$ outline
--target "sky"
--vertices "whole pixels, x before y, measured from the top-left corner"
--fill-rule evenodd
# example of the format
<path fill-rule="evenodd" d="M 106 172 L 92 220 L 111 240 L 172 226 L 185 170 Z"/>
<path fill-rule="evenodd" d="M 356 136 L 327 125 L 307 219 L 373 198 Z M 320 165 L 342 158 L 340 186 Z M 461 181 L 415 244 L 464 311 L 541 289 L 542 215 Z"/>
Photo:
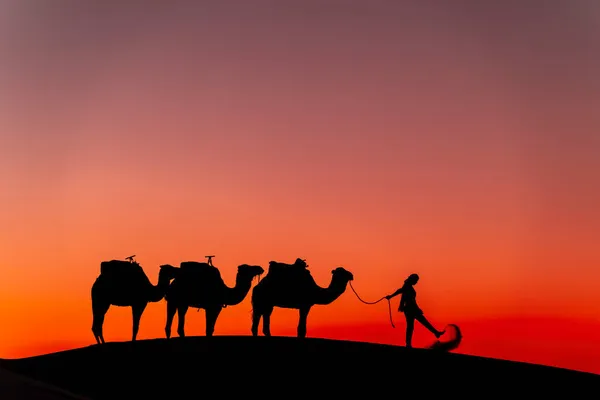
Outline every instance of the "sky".
<path fill-rule="evenodd" d="M 233 286 L 238 265 L 306 259 L 316 282 L 327 287 L 333 267 L 342 266 L 354 273 L 354 289 L 369 302 L 395 291 L 410 273 L 419 273 L 418 302 L 434 325 L 459 324 L 465 337 L 457 352 L 538 363 L 600 373 L 600 208 L 600 74 L 600 6 L 592 0 L 479 2 L 389 1 L 242 1 L 149 3 L 3 0 L 0 7 L 0 358 L 16 358 L 93 344 L 90 290 L 103 261 L 134 255 L 155 284 L 160 266 L 217 255 L 213 260 L 227 283 Z M 405 321 L 392 300 L 396 329 L 390 326 L 386 302 L 366 306 L 348 289 L 334 304 L 312 308 L 307 335 L 403 345 Z M 250 334 L 250 298 L 222 311 L 214 334 L 227 335 Z M 131 309 L 111 307 L 103 329 L 107 340 L 129 340 L 131 333 Z M 164 337 L 165 302 L 150 303 L 142 318 L 139 339 Z M 276 309 L 271 321 L 273 335 L 294 335 L 298 317 L 296 310 Z M 189 311 L 187 335 L 204 335 L 204 312 Z M 422 326 L 416 325 L 414 344 L 421 347 L 435 339 Z"/>

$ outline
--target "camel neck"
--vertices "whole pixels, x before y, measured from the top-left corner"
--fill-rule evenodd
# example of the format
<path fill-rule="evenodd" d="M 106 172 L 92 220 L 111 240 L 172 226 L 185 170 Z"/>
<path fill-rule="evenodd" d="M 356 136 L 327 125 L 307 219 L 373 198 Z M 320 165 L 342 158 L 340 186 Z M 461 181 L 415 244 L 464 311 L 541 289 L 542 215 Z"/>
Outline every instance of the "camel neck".
<path fill-rule="evenodd" d="M 331 303 L 337 299 L 340 295 L 344 293 L 347 285 L 347 281 L 338 278 L 332 277 L 332 280 L 327 288 L 320 288 L 317 290 L 317 294 L 315 298 L 315 304 L 323 305 L 327 305 Z"/>
<path fill-rule="evenodd" d="M 252 278 L 246 275 L 242 275 L 238 273 L 236 276 L 236 285 L 232 288 L 226 287 L 225 290 L 224 304 L 229 306 L 236 305 L 242 302 L 246 296 L 250 289 L 251 285 Z"/>
<path fill-rule="evenodd" d="M 152 285 L 150 289 L 150 297 L 149 302 L 157 302 L 161 300 L 164 296 L 166 292 L 169 282 L 169 280 L 167 276 L 159 272 L 159 276 L 157 285 Z"/>

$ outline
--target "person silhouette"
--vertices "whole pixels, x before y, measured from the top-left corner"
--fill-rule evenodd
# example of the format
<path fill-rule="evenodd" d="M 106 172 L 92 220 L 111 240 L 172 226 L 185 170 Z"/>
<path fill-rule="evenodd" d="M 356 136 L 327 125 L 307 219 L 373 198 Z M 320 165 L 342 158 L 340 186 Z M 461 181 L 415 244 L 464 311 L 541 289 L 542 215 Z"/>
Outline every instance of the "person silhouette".
<path fill-rule="evenodd" d="M 419 280 L 419 276 L 416 274 L 411 274 L 404 282 L 403 286 L 395 292 L 385 297 L 388 301 L 399 294 L 402 294 L 398 311 L 404 313 L 406 320 L 406 348 L 412 348 L 412 337 L 414 329 L 414 320 L 418 321 L 438 338 L 446 331 L 439 331 L 426 319 L 422 310 L 418 306 L 416 300 L 416 292 L 413 286 L 416 285 Z"/>

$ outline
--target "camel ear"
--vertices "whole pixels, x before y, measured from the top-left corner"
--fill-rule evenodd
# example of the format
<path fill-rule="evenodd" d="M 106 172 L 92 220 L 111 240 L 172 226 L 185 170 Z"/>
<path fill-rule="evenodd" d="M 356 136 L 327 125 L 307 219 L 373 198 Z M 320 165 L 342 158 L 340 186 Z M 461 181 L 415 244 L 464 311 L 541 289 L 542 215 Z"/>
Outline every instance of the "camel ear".
<path fill-rule="evenodd" d="M 334 268 L 331 272 L 332 274 L 335 273 L 335 269 Z"/>

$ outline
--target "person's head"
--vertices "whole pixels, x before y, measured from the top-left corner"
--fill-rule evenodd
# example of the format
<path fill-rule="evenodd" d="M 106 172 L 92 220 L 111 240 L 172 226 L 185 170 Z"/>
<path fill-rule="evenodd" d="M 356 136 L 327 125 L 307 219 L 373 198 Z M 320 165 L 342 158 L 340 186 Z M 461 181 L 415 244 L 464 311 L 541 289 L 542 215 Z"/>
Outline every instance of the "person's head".
<path fill-rule="evenodd" d="M 410 275 L 409 276 L 405 281 L 405 284 L 412 285 L 416 285 L 419 280 L 419 276 L 415 273 L 414 273 Z"/>

